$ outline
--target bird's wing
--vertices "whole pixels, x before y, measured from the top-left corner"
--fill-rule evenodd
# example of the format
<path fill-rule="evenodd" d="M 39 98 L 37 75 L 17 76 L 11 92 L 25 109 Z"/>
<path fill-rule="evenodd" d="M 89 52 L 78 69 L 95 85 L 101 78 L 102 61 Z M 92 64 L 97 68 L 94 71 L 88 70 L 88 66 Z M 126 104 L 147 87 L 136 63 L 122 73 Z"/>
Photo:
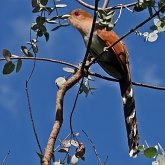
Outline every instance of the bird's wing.
<path fill-rule="evenodd" d="M 120 79 L 127 74 L 128 70 L 127 66 L 126 65 L 128 61 L 128 54 L 125 46 L 121 41 L 114 45 L 107 53 L 106 51 L 98 61 L 98 63 L 102 66 L 105 71 L 114 77 Z M 96 32 L 97 36 L 106 44 L 105 47 L 109 47 L 110 46 L 120 38 L 112 31 L 107 31 L 104 29 L 97 29 Z"/>

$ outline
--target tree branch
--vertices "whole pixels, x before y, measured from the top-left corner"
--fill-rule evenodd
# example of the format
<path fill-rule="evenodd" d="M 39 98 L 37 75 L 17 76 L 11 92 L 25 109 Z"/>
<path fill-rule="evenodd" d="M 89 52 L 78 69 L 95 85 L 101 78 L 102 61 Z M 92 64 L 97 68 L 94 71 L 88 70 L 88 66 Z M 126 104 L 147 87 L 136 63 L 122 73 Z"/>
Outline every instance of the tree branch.
<path fill-rule="evenodd" d="M 100 0 L 96 0 L 95 2 L 94 15 L 91 29 L 89 38 L 86 51 L 82 64 L 81 70 L 84 70 L 85 65 L 88 57 L 88 55 L 90 51 L 90 49 L 92 42 L 93 35 L 95 27 L 95 23 L 97 18 L 97 13 L 96 12 L 98 8 L 98 1 Z"/>
<path fill-rule="evenodd" d="M 56 115 L 55 120 L 52 131 L 51 132 L 48 141 L 43 158 L 42 159 L 42 165 L 50 165 L 51 159 L 53 154 L 54 146 L 55 143 L 59 132 L 63 122 L 63 104 L 65 93 L 81 79 L 84 75 L 79 68 L 76 73 L 63 84 L 62 85 L 57 92 L 56 99 Z"/>
<path fill-rule="evenodd" d="M 76 69 L 78 69 L 78 66 L 72 64 L 64 61 L 52 59 L 47 58 L 33 57 L 20 57 L 16 55 L 11 55 L 16 57 L 12 57 L 9 59 L 15 59 L 30 60 L 34 60 L 43 61 L 55 63 L 62 64 L 72 67 Z M 7 60 L 4 58 L 0 58 L 0 62 L 1 61 Z"/>
<path fill-rule="evenodd" d="M 113 10 L 117 9 L 121 9 L 121 6 L 123 6 L 123 8 L 126 8 L 134 6 L 139 2 L 131 2 L 133 3 L 124 4 L 126 5 L 119 4 L 112 7 L 106 7 L 105 10 L 112 10 L 113 8 Z M 94 6 L 87 3 L 82 0 L 76 0 L 78 3 L 90 9 L 94 10 L 96 8 Z M 104 9 L 102 8 L 98 8 L 98 10 Z"/>
<path fill-rule="evenodd" d="M 111 0 L 104 0 L 104 2 L 102 8 L 103 10 L 108 7 L 109 1 Z"/>
<path fill-rule="evenodd" d="M 165 90 L 165 87 L 161 87 L 148 84 L 141 83 L 137 82 L 132 82 L 133 85 L 143 87 L 154 89 L 161 90 Z M 103 79 L 108 81 L 119 82 L 119 80 L 117 80 L 117 79 L 104 76 L 100 75 L 101 74 L 93 73 L 89 72 L 89 75 Z"/>

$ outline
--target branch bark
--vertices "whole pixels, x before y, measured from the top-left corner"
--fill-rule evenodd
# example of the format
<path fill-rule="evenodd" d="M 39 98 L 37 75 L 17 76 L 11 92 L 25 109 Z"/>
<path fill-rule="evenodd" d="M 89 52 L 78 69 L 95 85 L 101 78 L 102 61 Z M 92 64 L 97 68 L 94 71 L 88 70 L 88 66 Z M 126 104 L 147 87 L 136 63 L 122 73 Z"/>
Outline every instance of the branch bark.
<path fill-rule="evenodd" d="M 120 4 L 110 7 L 106 7 L 105 10 L 112 10 L 113 8 L 113 10 L 117 9 L 121 9 L 121 6 L 123 6 L 123 8 L 126 8 L 134 6 L 139 2 L 131 2 L 133 3 L 124 4 Z M 87 3 L 82 0 L 76 0 L 77 2 L 83 6 L 93 10 L 96 8 L 94 6 Z M 103 8 L 98 8 L 98 10 L 105 9 Z"/>
<path fill-rule="evenodd" d="M 53 153 L 54 149 L 54 145 L 56 141 L 58 135 L 63 122 L 63 104 L 65 93 L 81 79 L 84 75 L 84 74 L 80 69 L 70 78 L 61 86 L 57 92 L 56 99 L 56 112 L 55 121 L 51 132 L 48 140 L 44 155 L 41 161 L 41 164 L 44 165 L 49 165 L 51 164 L 51 160 Z"/>

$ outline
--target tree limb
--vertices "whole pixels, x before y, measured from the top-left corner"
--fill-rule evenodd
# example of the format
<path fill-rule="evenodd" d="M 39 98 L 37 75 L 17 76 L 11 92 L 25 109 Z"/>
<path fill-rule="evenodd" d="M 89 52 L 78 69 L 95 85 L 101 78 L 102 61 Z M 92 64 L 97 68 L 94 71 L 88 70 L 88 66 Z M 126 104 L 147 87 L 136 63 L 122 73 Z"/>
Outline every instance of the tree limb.
<path fill-rule="evenodd" d="M 121 9 L 121 6 L 123 6 L 123 8 L 126 8 L 134 6 L 139 2 L 131 2 L 133 3 L 129 3 L 124 5 L 119 4 L 112 7 L 106 7 L 105 10 L 108 10 L 106 9 L 111 10 L 113 9 L 113 10 L 117 9 Z M 90 9 L 94 10 L 96 8 L 94 6 L 87 3 L 82 0 L 76 0 L 78 3 Z M 102 8 L 98 8 L 98 10 L 104 9 Z"/>
<path fill-rule="evenodd" d="M 82 70 L 77 70 L 77 72 L 63 84 L 62 85 L 57 92 L 56 99 L 56 113 L 55 120 L 52 131 L 51 131 L 47 144 L 44 155 L 42 159 L 42 165 L 50 165 L 50 164 L 54 149 L 54 145 L 56 141 L 57 137 L 63 122 L 63 104 L 65 93 L 81 79 L 84 75 L 81 71 Z"/>
<path fill-rule="evenodd" d="M 154 89 L 161 90 L 165 90 L 165 87 L 156 86 L 148 84 L 141 83 L 137 82 L 132 82 L 133 85 L 143 87 Z M 89 75 L 103 79 L 109 81 L 118 82 L 120 81 L 114 78 L 103 76 L 99 74 L 95 73 L 93 73 L 89 72 Z"/>

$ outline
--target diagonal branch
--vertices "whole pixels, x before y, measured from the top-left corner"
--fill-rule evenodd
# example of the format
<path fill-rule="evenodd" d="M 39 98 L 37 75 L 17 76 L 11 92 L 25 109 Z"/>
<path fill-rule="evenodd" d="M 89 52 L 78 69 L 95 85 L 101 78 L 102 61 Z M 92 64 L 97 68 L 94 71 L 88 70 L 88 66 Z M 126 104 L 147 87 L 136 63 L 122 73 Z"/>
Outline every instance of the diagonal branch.
<path fill-rule="evenodd" d="M 51 160 L 53 153 L 54 149 L 54 145 L 56 141 L 58 135 L 63 122 L 63 104 L 65 93 L 72 87 L 84 76 L 81 70 L 77 70 L 77 72 L 63 84 L 62 85 L 57 92 L 56 99 L 56 112 L 55 121 L 51 132 L 48 140 L 44 155 L 43 156 L 41 164 L 44 165 L 49 165 L 51 164 Z"/>
<path fill-rule="evenodd" d="M 106 7 L 107 8 L 108 5 L 110 0 L 104 0 L 104 2 L 102 7 L 103 11 Z"/>

